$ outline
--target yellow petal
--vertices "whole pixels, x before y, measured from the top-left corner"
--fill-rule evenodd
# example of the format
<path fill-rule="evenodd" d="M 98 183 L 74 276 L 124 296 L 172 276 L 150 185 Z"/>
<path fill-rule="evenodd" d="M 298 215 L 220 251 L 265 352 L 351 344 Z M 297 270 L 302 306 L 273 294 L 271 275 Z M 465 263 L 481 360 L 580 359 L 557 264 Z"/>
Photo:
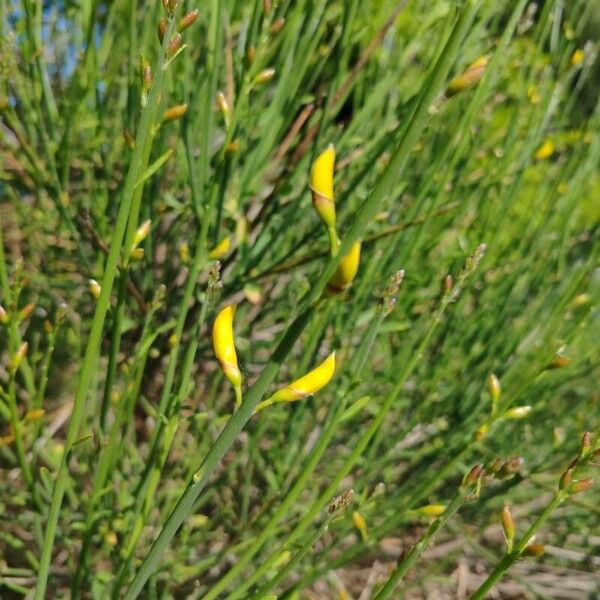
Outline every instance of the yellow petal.
<path fill-rule="evenodd" d="M 219 362 L 224 373 L 234 387 L 238 387 L 241 383 L 241 373 L 239 369 L 234 341 L 233 330 L 233 320 L 235 312 L 235 305 L 229 305 L 220 311 L 215 320 L 213 327 L 213 343 L 215 354 Z"/>
<path fill-rule="evenodd" d="M 327 385 L 331 380 L 335 371 L 335 352 L 332 352 L 321 364 L 311 371 L 275 393 L 272 398 L 273 402 L 290 401 L 296 401 L 315 393 Z"/>
<path fill-rule="evenodd" d="M 226 237 L 219 242 L 213 249 L 210 253 L 209 256 L 210 259 L 215 260 L 220 258 L 225 255 L 229 251 L 230 245 L 230 238 Z"/>
<path fill-rule="evenodd" d="M 318 156 L 313 165 L 310 180 L 310 186 L 312 191 L 326 199 L 332 201 L 334 200 L 334 189 L 333 184 L 335 157 L 334 145 L 330 144 L 327 149 Z"/>
<path fill-rule="evenodd" d="M 543 160 L 550 157 L 554 154 L 555 148 L 554 144 L 552 140 L 549 139 L 544 142 L 540 148 L 536 151 L 534 156 L 536 160 Z"/>
<path fill-rule="evenodd" d="M 341 260 L 336 271 L 327 284 L 330 292 L 338 293 L 346 289 L 353 281 L 358 271 L 360 261 L 361 249 L 361 242 L 355 242 L 348 253 Z"/>

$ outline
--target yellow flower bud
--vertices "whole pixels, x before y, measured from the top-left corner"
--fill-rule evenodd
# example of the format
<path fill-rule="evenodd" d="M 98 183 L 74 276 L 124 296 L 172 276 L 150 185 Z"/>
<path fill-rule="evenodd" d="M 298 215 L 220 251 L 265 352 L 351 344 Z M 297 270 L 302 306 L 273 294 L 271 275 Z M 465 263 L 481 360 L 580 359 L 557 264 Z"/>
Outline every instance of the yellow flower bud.
<path fill-rule="evenodd" d="M 151 227 L 151 221 L 148 219 L 141 224 L 136 231 L 133 242 L 133 246 L 138 246 L 148 235 L 150 231 Z"/>
<path fill-rule="evenodd" d="M 8 323 L 9 318 L 8 315 L 3 307 L 0 304 L 0 322 L 1 324 L 5 324 Z"/>
<path fill-rule="evenodd" d="M 482 56 L 468 66 L 466 70 L 451 80 L 447 86 L 446 95 L 447 97 L 451 97 L 473 86 L 479 82 L 483 76 L 489 62 L 489 58 L 486 56 Z"/>
<path fill-rule="evenodd" d="M 266 68 L 258 73 L 255 77 L 253 81 L 255 85 L 261 85 L 266 83 L 270 81 L 274 77 L 276 72 L 274 68 Z"/>
<path fill-rule="evenodd" d="M 494 403 L 497 403 L 500 398 L 501 394 L 501 385 L 499 380 L 497 376 L 493 373 L 488 376 L 487 383 L 487 387 L 491 397 Z"/>
<path fill-rule="evenodd" d="M 352 514 L 352 521 L 354 526 L 360 533 L 363 540 L 366 540 L 368 536 L 367 526 L 366 521 L 362 515 L 359 512 L 355 511 Z"/>
<path fill-rule="evenodd" d="M 535 153 L 534 156 L 536 160 L 542 160 L 546 159 L 550 157 L 554 154 L 555 148 L 554 142 L 548 138 L 542 145 Z"/>
<path fill-rule="evenodd" d="M 583 61 L 585 57 L 584 51 L 581 49 L 576 49 L 571 58 L 571 66 L 576 67 L 580 66 Z"/>
<path fill-rule="evenodd" d="M 531 412 L 532 408 L 531 406 L 519 406 L 508 410 L 504 415 L 505 418 L 510 419 L 516 420 L 521 419 L 527 416 Z"/>
<path fill-rule="evenodd" d="M 349 287 L 353 281 L 358 271 L 360 261 L 361 249 L 361 242 L 355 242 L 348 253 L 341 260 L 336 271 L 327 284 L 328 290 L 332 293 L 340 293 Z"/>
<path fill-rule="evenodd" d="M 335 368 L 335 352 L 332 352 L 320 365 L 305 375 L 294 381 L 285 387 L 277 391 L 270 399 L 274 402 L 286 402 L 297 401 L 315 393 L 327 385 L 331 380 L 334 374 Z"/>
<path fill-rule="evenodd" d="M 182 104 L 180 105 L 176 105 L 169 108 L 164 112 L 163 117 L 163 122 L 166 123 L 176 120 L 184 116 L 187 111 L 187 104 Z"/>
<path fill-rule="evenodd" d="M 187 264 L 189 262 L 190 258 L 190 253 L 189 246 L 187 242 L 182 242 L 180 245 L 178 250 L 180 259 L 183 264 Z"/>
<path fill-rule="evenodd" d="M 226 237 L 219 242 L 212 250 L 209 254 L 209 259 L 216 260 L 224 256 L 229 251 L 230 245 L 230 238 Z"/>
<path fill-rule="evenodd" d="M 90 279 L 89 278 L 88 285 L 90 292 L 94 297 L 94 298 L 98 299 L 101 293 L 101 287 L 99 283 L 94 279 Z"/>
<path fill-rule="evenodd" d="M 334 199 L 334 178 L 335 152 L 334 146 L 331 143 L 326 150 L 319 155 L 313 164 L 310 179 L 310 187 L 312 194 L 314 207 L 319 216 L 329 228 L 335 227 L 336 217 Z"/>
<path fill-rule="evenodd" d="M 446 506 L 442 504 L 429 504 L 416 509 L 417 512 L 422 515 L 428 517 L 438 517 L 442 515 L 446 510 Z"/>
<path fill-rule="evenodd" d="M 235 312 L 235 305 L 229 305 L 220 311 L 215 320 L 213 327 L 213 344 L 215 354 L 225 375 L 234 387 L 237 388 L 241 387 L 242 377 L 238 364 L 233 334 L 233 320 Z"/>
<path fill-rule="evenodd" d="M 503 531 L 507 546 L 508 552 L 512 551 L 513 544 L 515 535 L 515 524 L 509 509 L 508 506 L 504 506 L 502 510 L 500 515 L 501 523 Z"/>

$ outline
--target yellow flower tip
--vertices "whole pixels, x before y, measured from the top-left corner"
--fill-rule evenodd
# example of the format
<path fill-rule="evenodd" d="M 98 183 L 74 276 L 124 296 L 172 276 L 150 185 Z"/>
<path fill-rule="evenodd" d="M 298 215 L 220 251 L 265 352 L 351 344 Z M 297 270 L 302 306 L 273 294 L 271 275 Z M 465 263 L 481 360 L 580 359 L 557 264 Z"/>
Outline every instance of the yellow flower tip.
<path fill-rule="evenodd" d="M 236 305 L 228 305 L 220 311 L 215 320 L 213 327 L 213 345 L 216 357 L 224 373 L 227 378 L 235 388 L 240 388 L 242 377 L 238 364 L 233 334 L 233 321 Z"/>
<path fill-rule="evenodd" d="M 585 57 L 584 51 L 581 49 L 576 49 L 571 58 L 571 64 L 573 67 L 577 67 L 581 65 Z"/>
<path fill-rule="evenodd" d="M 212 260 L 216 260 L 226 255 L 229 250 L 230 246 L 230 237 L 226 237 L 220 241 L 212 250 L 209 254 L 209 258 Z"/>
<path fill-rule="evenodd" d="M 554 154 L 555 150 L 555 146 L 552 140 L 548 139 L 542 144 L 534 154 L 534 158 L 539 161 L 546 159 L 550 157 Z"/>
<path fill-rule="evenodd" d="M 341 260 L 336 271 L 329 281 L 327 287 L 330 293 L 340 293 L 347 289 L 351 284 L 355 278 L 359 267 L 361 252 L 361 242 L 355 242 L 348 253 Z"/>
<path fill-rule="evenodd" d="M 272 402 L 291 402 L 300 400 L 319 391 L 329 383 L 333 377 L 335 370 L 335 352 L 332 352 L 323 362 L 314 369 L 305 375 L 294 381 L 285 387 L 277 391 L 272 397 Z"/>
<path fill-rule="evenodd" d="M 354 511 L 352 514 L 352 521 L 354 526 L 360 533 L 364 540 L 367 538 L 367 526 L 365 518 L 358 512 Z"/>
<path fill-rule="evenodd" d="M 426 517 L 432 517 L 436 518 L 440 516 L 445 512 L 446 506 L 442 504 L 429 504 L 416 509 L 419 514 Z"/>
<path fill-rule="evenodd" d="M 449 83 L 446 90 L 446 96 L 451 97 L 459 93 L 476 85 L 482 78 L 489 63 L 489 56 L 481 56 L 468 66 L 466 70 L 452 79 Z"/>
<path fill-rule="evenodd" d="M 310 188 L 312 193 L 314 206 L 316 211 L 325 224 L 329 227 L 334 227 L 336 218 L 334 200 L 334 169 L 336 156 L 334 147 L 331 143 L 316 159 L 312 167 L 310 179 Z"/>

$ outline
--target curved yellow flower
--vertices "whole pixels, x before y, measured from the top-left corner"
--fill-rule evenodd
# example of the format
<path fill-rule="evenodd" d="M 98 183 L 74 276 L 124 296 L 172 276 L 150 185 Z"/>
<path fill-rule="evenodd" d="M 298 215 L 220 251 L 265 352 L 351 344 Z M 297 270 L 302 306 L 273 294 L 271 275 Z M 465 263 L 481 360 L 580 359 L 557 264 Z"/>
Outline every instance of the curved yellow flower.
<path fill-rule="evenodd" d="M 353 281 L 358 271 L 360 261 L 361 249 L 361 242 L 355 242 L 348 253 L 341 260 L 336 271 L 327 284 L 328 290 L 332 293 L 340 293 L 349 287 Z"/>
<path fill-rule="evenodd" d="M 235 305 L 228 305 L 220 311 L 215 320 L 213 327 L 213 343 L 215 354 L 225 375 L 237 391 L 241 387 L 242 377 L 238 364 L 233 334 L 233 320 L 235 312 Z"/>
<path fill-rule="evenodd" d="M 539 161 L 546 159 L 552 156 L 555 151 L 555 147 L 554 143 L 551 139 L 547 139 L 538 149 L 534 154 L 534 158 Z"/>
<path fill-rule="evenodd" d="M 314 207 L 316 211 L 325 224 L 330 228 L 335 227 L 336 217 L 334 199 L 334 178 L 335 152 L 334 146 L 331 143 L 316 159 L 312 167 L 310 179 L 310 187 L 312 194 Z"/>

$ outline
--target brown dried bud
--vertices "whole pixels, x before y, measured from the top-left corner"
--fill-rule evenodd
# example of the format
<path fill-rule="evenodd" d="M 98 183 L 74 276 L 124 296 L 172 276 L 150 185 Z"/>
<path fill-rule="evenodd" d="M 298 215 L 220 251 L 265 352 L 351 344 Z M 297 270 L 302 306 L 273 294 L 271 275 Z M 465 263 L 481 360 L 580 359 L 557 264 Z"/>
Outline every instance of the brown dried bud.
<path fill-rule="evenodd" d="M 478 481 L 482 476 L 484 471 L 484 464 L 477 464 L 467 473 L 463 479 L 463 485 L 469 487 L 476 485 Z"/>
<path fill-rule="evenodd" d="M 183 31 L 188 28 L 196 21 L 199 14 L 199 9 L 195 9 L 188 13 L 181 18 L 179 22 L 179 29 Z"/>
<path fill-rule="evenodd" d="M 179 104 L 181 105 L 176 105 L 169 108 L 164 112 L 162 120 L 164 124 L 178 119 L 184 116 L 187 110 L 187 104 Z"/>
<path fill-rule="evenodd" d="M 158 21 L 157 32 L 158 38 L 161 44 L 162 44 L 167 31 L 168 25 L 166 19 L 162 18 Z"/>
<path fill-rule="evenodd" d="M 179 0 L 162 0 L 162 2 L 163 8 L 167 16 L 171 17 L 174 13 L 177 7 L 178 1 Z"/>
<path fill-rule="evenodd" d="M 573 495 L 589 490 L 593 486 L 594 482 L 594 478 L 590 478 L 577 481 L 570 484 L 567 490 L 569 494 Z"/>
<path fill-rule="evenodd" d="M 533 543 L 526 546 L 522 552 L 522 556 L 541 557 L 545 552 L 545 547 L 541 544 Z"/>
<path fill-rule="evenodd" d="M 168 58 L 174 57 L 181 48 L 183 43 L 183 39 L 180 33 L 176 33 L 172 38 L 167 47 L 166 53 Z"/>
<path fill-rule="evenodd" d="M 263 0 L 263 12 L 266 16 L 270 14 L 272 7 L 272 1 L 270 0 Z"/>
<path fill-rule="evenodd" d="M 561 355 L 555 357 L 547 367 L 549 369 L 557 369 L 566 367 L 570 365 L 571 361 L 568 357 Z"/>
<path fill-rule="evenodd" d="M 135 141 L 133 136 L 131 132 L 126 128 L 124 128 L 122 133 L 125 143 L 129 149 L 129 150 L 133 150 L 135 145 Z"/>
<path fill-rule="evenodd" d="M 592 436 L 590 432 L 585 432 L 582 437 L 580 445 L 579 456 L 582 459 L 587 457 L 590 453 L 592 449 Z"/>
<path fill-rule="evenodd" d="M 283 18 L 278 18 L 278 19 L 274 21 L 269 29 L 269 30 L 271 34 L 275 34 L 281 31 L 283 28 L 285 24 L 285 19 Z"/>
<path fill-rule="evenodd" d="M 572 468 L 568 468 L 561 476 L 559 482 L 559 489 L 562 490 L 566 488 L 571 484 L 573 477 L 573 470 Z"/>
<path fill-rule="evenodd" d="M 332 514 L 336 512 L 345 510 L 348 507 L 352 500 L 354 492 L 350 489 L 343 492 L 334 498 L 331 502 L 328 507 L 328 513 Z"/>
<path fill-rule="evenodd" d="M 451 274 L 448 274 L 443 278 L 442 283 L 442 293 L 446 294 L 450 292 L 452 290 L 453 284 L 453 278 Z"/>

